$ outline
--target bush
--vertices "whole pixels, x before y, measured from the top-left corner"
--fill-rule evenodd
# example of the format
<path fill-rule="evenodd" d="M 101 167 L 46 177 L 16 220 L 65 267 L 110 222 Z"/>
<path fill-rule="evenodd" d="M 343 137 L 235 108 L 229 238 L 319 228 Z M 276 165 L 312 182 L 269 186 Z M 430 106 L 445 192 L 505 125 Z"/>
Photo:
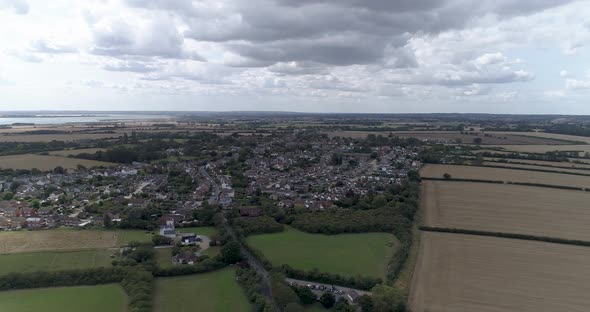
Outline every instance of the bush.
<path fill-rule="evenodd" d="M 329 309 L 333 307 L 336 301 L 335 295 L 330 292 L 326 292 L 322 294 L 319 300 L 319 301 L 322 305 L 324 308 Z"/>

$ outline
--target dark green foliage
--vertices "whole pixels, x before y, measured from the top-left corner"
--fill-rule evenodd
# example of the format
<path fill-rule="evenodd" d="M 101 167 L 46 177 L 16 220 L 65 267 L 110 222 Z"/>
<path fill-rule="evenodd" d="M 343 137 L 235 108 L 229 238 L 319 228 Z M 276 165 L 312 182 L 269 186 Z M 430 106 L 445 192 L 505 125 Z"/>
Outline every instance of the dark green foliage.
<path fill-rule="evenodd" d="M 238 262 L 242 259 L 240 249 L 240 244 L 236 241 L 231 241 L 227 243 L 223 246 L 223 247 L 220 254 L 221 260 L 222 261 L 227 264 L 233 264 Z"/>
<path fill-rule="evenodd" d="M 201 262 L 191 265 L 184 265 L 176 266 L 169 268 L 164 268 L 156 267 L 153 272 L 154 276 L 159 277 L 167 277 L 174 276 L 189 275 L 203 273 L 212 271 L 220 269 L 226 266 L 226 264 L 222 262 L 215 259 L 207 259 Z"/>
<path fill-rule="evenodd" d="M 333 308 L 334 311 L 339 312 L 356 312 L 356 307 L 350 305 L 346 299 L 341 299 L 337 301 Z"/>
<path fill-rule="evenodd" d="M 268 300 L 261 294 L 260 285 L 261 277 L 257 274 L 255 270 L 247 267 L 242 268 L 238 268 L 236 272 L 237 280 L 246 294 L 249 300 L 254 306 L 254 311 L 261 312 L 270 312 L 274 310 L 272 303 Z"/>
<path fill-rule="evenodd" d="M 299 300 L 302 304 L 307 305 L 314 303 L 316 300 L 316 296 L 308 287 L 302 286 L 292 286 L 293 289 L 299 298 Z"/>
<path fill-rule="evenodd" d="M 246 236 L 250 235 L 266 233 L 274 233 L 283 231 L 284 227 L 283 225 L 276 222 L 272 217 L 266 216 L 259 216 L 261 217 L 238 218 L 233 219 L 233 225 L 238 235 Z"/>
<path fill-rule="evenodd" d="M 151 272 L 138 268 L 134 268 L 127 271 L 124 278 L 121 283 L 127 294 L 128 298 L 128 311 L 133 312 L 151 312 L 152 308 L 152 301 L 153 283 L 154 279 Z"/>
<path fill-rule="evenodd" d="M 49 287 L 72 286 L 81 285 L 94 285 L 120 282 L 123 278 L 125 271 L 119 268 L 96 268 L 98 269 L 75 270 L 48 272 L 18 273 L 11 273 L 6 275 L 0 276 L 0 290 L 4 290 Z"/>
<path fill-rule="evenodd" d="M 283 275 L 278 273 L 272 273 L 270 281 L 271 285 L 273 298 L 280 309 L 284 309 L 288 304 L 293 303 L 297 304 L 299 302 L 299 298 L 293 289 L 287 285 Z"/>
<path fill-rule="evenodd" d="M 159 235 L 155 235 L 152 237 L 152 241 L 154 245 L 159 246 L 171 245 L 173 241 L 173 239 L 165 236 Z"/>
<path fill-rule="evenodd" d="M 371 312 L 373 311 L 373 307 L 374 305 L 372 300 L 370 296 L 366 295 L 363 295 L 358 298 L 358 304 L 361 308 L 361 311 L 364 312 Z"/>
<path fill-rule="evenodd" d="M 376 285 L 382 282 L 382 280 L 378 278 L 364 277 L 356 276 L 358 277 L 347 277 L 335 274 L 321 272 L 317 270 L 305 271 L 294 269 L 288 265 L 284 264 L 279 269 L 289 278 L 312 281 L 325 284 L 333 284 L 363 290 L 369 290 Z"/>
<path fill-rule="evenodd" d="M 319 300 L 323 307 L 328 309 L 333 307 L 336 301 L 335 295 L 330 292 L 326 292 L 322 294 Z"/>

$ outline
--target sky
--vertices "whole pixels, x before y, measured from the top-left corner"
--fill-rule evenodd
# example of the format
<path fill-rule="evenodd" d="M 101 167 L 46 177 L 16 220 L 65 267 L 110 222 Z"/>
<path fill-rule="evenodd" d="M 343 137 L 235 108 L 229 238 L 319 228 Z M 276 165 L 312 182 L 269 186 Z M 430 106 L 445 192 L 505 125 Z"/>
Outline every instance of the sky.
<path fill-rule="evenodd" d="M 216 111 L 245 110 L 310 112 L 419 113 L 433 112 L 590 114 L 590 1 L 546 0 L 525 1 L 515 0 L 203 0 L 0 0 L 0 110 L 101 110 Z"/>

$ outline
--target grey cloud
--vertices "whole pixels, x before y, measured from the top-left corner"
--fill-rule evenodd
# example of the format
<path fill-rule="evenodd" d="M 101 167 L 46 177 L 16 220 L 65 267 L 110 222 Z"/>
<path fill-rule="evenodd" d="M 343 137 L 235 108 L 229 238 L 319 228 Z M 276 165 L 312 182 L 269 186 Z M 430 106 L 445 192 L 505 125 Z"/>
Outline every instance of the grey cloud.
<path fill-rule="evenodd" d="M 132 61 L 126 60 L 124 61 L 120 61 L 107 64 L 102 68 L 108 71 L 118 71 L 129 72 L 144 73 L 156 71 L 157 67 L 151 64 L 142 62 Z"/>
<path fill-rule="evenodd" d="M 271 72 L 281 75 L 324 75 L 329 73 L 328 69 L 316 63 L 302 62 L 289 62 L 285 63 L 277 63 L 266 68 Z"/>
<path fill-rule="evenodd" d="M 386 81 L 392 83 L 413 85 L 411 84 L 424 85 L 460 86 L 479 84 L 498 84 L 516 82 L 526 82 L 534 79 L 534 75 L 522 70 L 513 71 L 509 70 L 501 70 L 503 71 L 489 72 L 485 71 L 457 72 L 453 71 L 434 73 L 436 74 L 416 73 L 407 73 L 396 76 L 398 77 L 386 79 Z"/>
<path fill-rule="evenodd" d="M 0 0 L 0 10 L 5 9 L 10 10 L 17 14 L 21 15 L 28 14 L 29 10 L 29 6 L 27 2 L 23 0 Z"/>

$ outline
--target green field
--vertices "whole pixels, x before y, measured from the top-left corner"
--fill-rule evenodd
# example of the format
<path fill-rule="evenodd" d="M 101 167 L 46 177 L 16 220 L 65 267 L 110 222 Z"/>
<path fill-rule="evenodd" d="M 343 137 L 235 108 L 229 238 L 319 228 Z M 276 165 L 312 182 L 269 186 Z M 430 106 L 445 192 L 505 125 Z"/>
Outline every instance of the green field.
<path fill-rule="evenodd" d="M 210 237 L 218 232 L 217 231 L 215 227 L 209 227 L 204 226 L 200 227 L 192 227 L 180 228 L 176 228 L 177 232 L 182 233 L 194 233 L 198 235 L 203 235 L 209 237 Z"/>
<path fill-rule="evenodd" d="M 152 240 L 152 234 L 150 233 L 146 233 L 145 231 L 141 230 L 117 230 L 116 233 L 118 234 L 117 239 L 117 246 L 120 246 L 128 244 L 128 243 L 133 241 L 140 242 L 148 242 Z"/>
<path fill-rule="evenodd" d="M 358 275 L 385 278 L 388 262 L 399 245 L 397 240 L 392 234 L 382 233 L 366 233 L 333 235 L 311 234 L 299 231 L 288 226 L 284 232 L 251 236 L 246 239 L 248 245 L 258 250 L 275 265 L 287 264 L 296 269 L 309 270 L 316 268 L 322 272 L 332 273 L 349 276 L 356 276 Z"/>
<path fill-rule="evenodd" d="M 111 261 L 110 256 L 114 251 L 103 249 L 95 250 L 69 251 L 43 252 L 22 253 L 8 254 L 0 254 L 0 275 L 16 272 L 52 271 L 74 269 L 83 269 L 101 267 L 111 267 Z"/>
<path fill-rule="evenodd" d="M 228 311 L 237 312 L 246 312 L 251 311 L 251 306 L 242 290 L 235 280 L 235 269 L 231 268 L 227 268 L 213 272 L 189 276 L 166 278 L 160 278 L 156 280 L 155 301 L 155 312 L 191 312 L 195 311 L 206 312 L 224 312 Z"/>
<path fill-rule="evenodd" d="M 109 284 L 111 285 L 67 287 L 32 289 L 0 292 L 0 311 L 21 312 L 36 312 L 40 311 L 53 312 L 77 312 L 81 311 L 88 312 L 122 312 L 126 311 L 127 299 L 123 289 L 119 285 Z"/>

